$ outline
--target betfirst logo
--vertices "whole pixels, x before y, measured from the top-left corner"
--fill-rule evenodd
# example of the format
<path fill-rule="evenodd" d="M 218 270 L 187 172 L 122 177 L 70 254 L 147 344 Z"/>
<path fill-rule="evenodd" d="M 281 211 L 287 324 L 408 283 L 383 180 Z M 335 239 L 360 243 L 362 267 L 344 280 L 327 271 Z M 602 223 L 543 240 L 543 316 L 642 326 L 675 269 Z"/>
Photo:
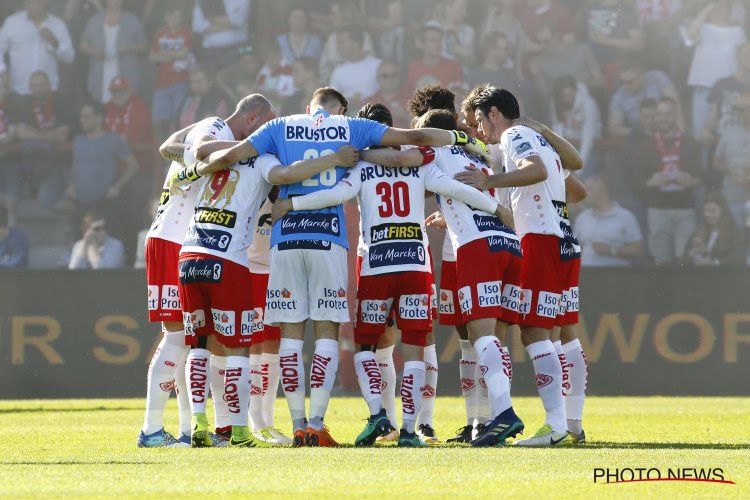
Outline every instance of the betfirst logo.
<path fill-rule="evenodd" d="M 501 293 L 502 281 L 493 281 L 489 282 L 477 283 L 478 307 L 495 307 L 501 305 Z"/>
<path fill-rule="evenodd" d="M 415 223 L 402 223 L 400 224 L 383 224 L 375 226 L 371 228 L 371 242 L 372 244 L 387 240 L 422 240 L 423 236 L 420 225 Z"/>
<path fill-rule="evenodd" d="M 429 319 L 429 296 L 426 294 L 417 294 L 413 295 L 402 295 L 399 299 L 399 317 L 405 319 Z"/>
<path fill-rule="evenodd" d="M 346 292 L 343 288 L 335 289 L 324 288 L 323 293 L 323 297 L 319 297 L 317 303 L 317 307 L 320 308 L 340 310 L 348 308 L 346 297 Z"/>
<path fill-rule="evenodd" d="M 231 336 L 235 335 L 235 311 L 225 311 L 211 308 L 214 330 L 224 336 Z"/>
<path fill-rule="evenodd" d="M 681 467 L 662 469 L 654 467 L 626 467 L 622 468 L 594 468 L 593 475 L 593 483 L 616 484 L 655 481 L 680 481 L 713 483 L 735 485 L 735 482 L 727 479 L 723 468 L 717 467 L 712 468 L 696 467 Z"/>

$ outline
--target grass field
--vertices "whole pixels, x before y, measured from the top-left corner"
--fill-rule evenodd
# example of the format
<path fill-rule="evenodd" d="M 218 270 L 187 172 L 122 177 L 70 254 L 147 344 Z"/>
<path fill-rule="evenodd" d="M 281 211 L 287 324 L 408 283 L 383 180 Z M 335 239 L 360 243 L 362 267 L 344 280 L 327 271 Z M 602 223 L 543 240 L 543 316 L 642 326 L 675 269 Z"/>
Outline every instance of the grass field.
<path fill-rule="evenodd" d="M 62 496 L 111 497 L 242 495 L 329 497 L 437 496 L 442 497 L 497 497 L 506 495 L 532 497 L 678 497 L 750 498 L 750 398 L 591 398 L 587 400 L 585 429 L 591 441 L 586 446 L 551 449 L 432 447 L 428 449 L 400 449 L 389 446 L 367 449 L 147 449 L 135 448 L 135 439 L 142 420 L 143 400 L 80 400 L 0 401 L 0 421 L 5 432 L 0 449 L 0 496 L 47 497 Z M 598 467 L 656 467 L 665 475 L 667 467 L 722 467 L 725 478 L 737 485 L 690 482 L 662 482 L 619 484 L 593 483 L 593 470 Z M 360 398 L 333 398 L 327 418 L 333 436 L 343 443 L 351 443 L 362 427 L 366 407 Z M 435 425 L 441 438 L 448 438 L 463 421 L 463 404 L 459 398 L 438 398 Z M 515 398 L 516 411 L 526 422 L 528 436 L 542 423 L 541 403 L 535 398 Z M 277 425 L 286 430 L 290 424 L 284 400 L 277 399 Z M 173 399 L 167 413 L 167 430 L 176 430 L 178 423 Z"/>

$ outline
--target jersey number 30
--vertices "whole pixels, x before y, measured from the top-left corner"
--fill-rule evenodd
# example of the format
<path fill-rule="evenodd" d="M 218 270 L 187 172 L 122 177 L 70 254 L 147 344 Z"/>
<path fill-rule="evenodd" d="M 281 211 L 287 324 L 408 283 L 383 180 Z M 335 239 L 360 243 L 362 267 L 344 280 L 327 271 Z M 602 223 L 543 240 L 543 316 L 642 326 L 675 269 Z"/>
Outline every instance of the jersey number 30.
<path fill-rule="evenodd" d="M 381 199 L 381 203 L 378 207 L 379 217 L 390 217 L 394 215 L 401 217 L 407 216 L 410 212 L 409 189 L 407 183 L 400 181 L 392 184 L 385 182 L 378 183 L 375 188 L 377 194 Z"/>

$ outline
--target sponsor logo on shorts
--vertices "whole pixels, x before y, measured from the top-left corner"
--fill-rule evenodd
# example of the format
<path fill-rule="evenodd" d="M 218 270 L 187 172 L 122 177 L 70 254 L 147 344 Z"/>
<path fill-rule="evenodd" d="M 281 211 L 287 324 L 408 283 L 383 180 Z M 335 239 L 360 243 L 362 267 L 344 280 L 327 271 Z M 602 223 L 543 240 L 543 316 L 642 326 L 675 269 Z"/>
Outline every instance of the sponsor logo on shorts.
<path fill-rule="evenodd" d="M 430 307 L 435 310 L 439 309 L 438 308 L 437 299 L 437 291 L 436 284 L 432 283 L 434 284 L 431 284 Z"/>
<path fill-rule="evenodd" d="M 539 291 L 535 314 L 539 316 L 551 318 L 556 318 L 558 314 L 560 295 L 545 291 Z"/>
<path fill-rule="evenodd" d="M 522 256 L 520 241 L 517 239 L 499 235 L 492 235 L 486 238 L 489 248 L 492 253 L 501 252 L 508 252 L 515 256 L 520 257 Z"/>
<path fill-rule="evenodd" d="M 225 231 L 201 228 L 193 226 L 189 229 L 184 246 L 197 246 L 221 252 L 226 252 L 231 242 L 232 238 L 231 233 Z"/>
<path fill-rule="evenodd" d="M 536 385 L 537 389 L 539 389 L 548 385 L 552 383 L 553 379 L 551 376 L 544 374 L 536 374 Z"/>
<path fill-rule="evenodd" d="M 441 289 L 439 299 L 439 314 L 445 314 L 450 315 L 455 314 L 455 310 L 453 292 L 453 290 Z"/>
<path fill-rule="evenodd" d="M 520 312 L 520 302 L 521 290 L 518 286 L 511 284 L 506 283 L 503 287 L 503 292 L 500 305 L 504 308 L 516 312 Z"/>
<path fill-rule="evenodd" d="M 318 297 L 317 304 L 317 308 L 321 309 L 336 310 L 343 310 L 348 309 L 348 305 L 346 295 L 346 290 L 340 287 L 338 289 L 328 288 L 323 288 L 323 297 Z"/>
<path fill-rule="evenodd" d="M 423 265 L 426 263 L 424 245 L 420 242 L 401 242 L 397 243 L 383 243 L 369 247 L 368 257 L 369 267 L 374 268 L 387 266 L 404 265 Z"/>
<path fill-rule="evenodd" d="M 235 336 L 235 311 L 226 311 L 212 308 L 211 311 L 214 330 L 224 336 Z"/>
<path fill-rule="evenodd" d="M 339 221 L 337 213 L 306 213 L 293 213 L 285 217 L 281 223 L 281 235 L 318 233 L 316 234 L 326 234 L 334 236 L 339 236 Z"/>
<path fill-rule="evenodd" d="M 263 312 L 262 308 L 255 308 L 254 310 L 242 311 L 241 315 L 240 334 L 244 336 L 250 336 L 256 333 L 264 331 L 263 316 Z"/>
<path fill-rule="evenodd" d="M 567 290 L 567 299 L 565 305 L 566 312 L 579 312 L 579 287 L 575 286 Z"/>
<path fill-rule="evenodd" d="M 371 244 L 377 243 L 390 240 L 415 240 L 422 241 L 423 235 L 420 224 L 414 223 L 393 223 L 389 224 L 382 224 L 371 227 Z"/>
<path fill-rule="evenodd" d="M 194 219 L 196 223 L 204 223 L 217 225 L 228 228 L 234 228 L 236 223 L 237 216 L 236 212 L 227 210 L 208 207 L 198 207 L 195 212 Z"/>
<path fill-rule="evenodd" d="M 191 312 L 183 312 L 183 322 L 185 330 L 185 335 L 195 335 L 195 331 L 196 329 L 204 327 L 206 324 L 204 311 L 202 309 Z"/>
<path fill-rule="evenodd" d="M 271 289 L 267 289 L 266 310 L 297 310 L 297 299 L 294 298 L 292 292 L 286 288 L 278 289 Z"/>
<path fill-rule="evenodd" d="M 399 317 L 405 319 L 421 320 L 422 319 L 430 319 L 430 315 L 429 298 L 428 294 L 414 294 L 412 295 L 401 295 L 399 299 Z"/>
<path fill-rule="evenodd" d="M 331 242 L 326 240 L 292 240 L 278 243 L 277 248 L 279 251 L 304 249 L 313 250 L 331 250 Z"/>
<path fill-rule="evenodd" d="M 466 286 L 459 289 L 458 294 L 459 302 L 459 306 L 462 313 L 467 313 L 472 310 L 473 304 L 470 286 Z"/>
<path fill-rule="evenodd" d="M 523 315 L 528 315 L 531 311 L 531 304 L 533 300 L 533 294 L 532 290 L 528 289 L 520 289 L 519 304 L 519 313 Z"/>
<path fill-rule="evenodd" d="M 180 299 L 178 291 L 178 287 L 174 285 L 165 285 L 162 287 L 162 291 L 160 303 L 160 308 L 164 310 L 180 310 L 181 306 Z"/>
<path fill-rule="evenodd" d="M 179 275 L 180 283 L 184 284 L 197 283 L 217 283 L 221 281 L 223 266 L 222 261 L 215 259 L 203 259 L 199 260 L 190 260 L 179 262 Z"/>
<path fill-rule="evenodd" d="M 390 311 L 393 299 L 384 300 L 372 300 L 368 299 L 359 301 L 359 318 L 362 323 L 377 324 L 384 324 L 387 320 L 389 311 Z"/>
<path fill-rule="evenodd" d="M 477 283 L 478 307 L 498 307 L 501 303 L 501 299 L 502 281 L 492 281 L 488 282 Z"/>
<path fill-rule="evenodd" d="M 159 301 L 159 287 L 156 285 L 147 285 L 147 302 L 149 311 L 156 310 L 158 309 Z"/>

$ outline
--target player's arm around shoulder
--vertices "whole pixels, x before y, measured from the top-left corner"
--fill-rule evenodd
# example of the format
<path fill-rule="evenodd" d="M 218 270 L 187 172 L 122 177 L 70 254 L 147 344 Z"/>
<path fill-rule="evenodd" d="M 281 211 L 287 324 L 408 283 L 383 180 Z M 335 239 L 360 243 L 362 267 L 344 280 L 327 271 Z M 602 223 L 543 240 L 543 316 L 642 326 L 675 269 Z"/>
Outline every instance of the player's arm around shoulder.
<path fill-rule="evenodd" d="M 184 157 L 185 150 L 187 149 L 186 138 L 188 134 L 197 124 L 192 124 L 171 134 L 159 147 L 159 152 L 162 157 L 169 161 L 175 161 L 184 165 L 186 165 Z"/>
<path fill-rule="evenodd" d="M 361 152 L 361 159 L 370 163 L 390 167 L 418 167 L 429 163 L 433 161 L 435 156 L 434 150 L 429 147 L 420 147 L 416 148 L 411 148 L 403 150 L 397 150 L 389 148 L 368 149 Z"/>
<path fill-rule="evenodd" d="M 563 167 L 572 171 L 583 169 L 583 159 L 575 147 L 564 138 L 557 134 L 544 124 L 528 117 L 522 117 L 513 121 L 513 126 L 522 125 L 532 129 L 543 136 L 547 141 L 556 151 L 560 157 Z"/>
<path fill-rule="evenodd" d="M 350 168 L 355 166 L 359 160 L 360 152 L 352 146 L 347 145 L 339 148 L 334 154 L 321 156 L 316 158 L 297 161 L 288 166 L 278 165 L 269 171 L 267 179 L 269 183 L 277 185 L 291 184 L 305 180 L 316 174 L 332 168 L 339 167 Z"/>

